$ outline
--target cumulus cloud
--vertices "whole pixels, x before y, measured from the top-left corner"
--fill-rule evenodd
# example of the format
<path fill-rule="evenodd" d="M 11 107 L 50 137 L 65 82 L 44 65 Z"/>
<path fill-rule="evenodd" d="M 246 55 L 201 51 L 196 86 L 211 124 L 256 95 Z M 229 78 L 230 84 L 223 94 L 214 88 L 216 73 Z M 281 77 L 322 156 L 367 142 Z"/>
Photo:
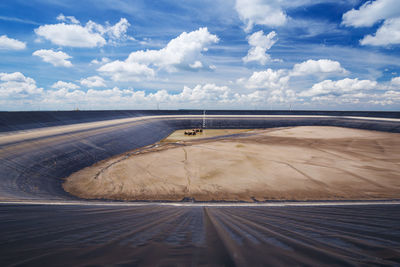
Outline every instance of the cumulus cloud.
<path fill-rule="evenodd" d="M 343 14 L 342 22 L 345 26 L 362 27 L 369 27 L 382 20 L 390 18 L 399 17 L 400 11 L 400 6 L 397 0 L 378 0 L 374 1 L 368 1 L 363 4 L 359 9 L 353 9 Z"/>
<path fill-rule="evenodd" d="M 108 63 L 100 67 L 98 70 L 100 72 L 111 77 L 115 81 L 138 81 L 151 78 L 155 76 L 155 71 L 146 65 L 135 62 L 131 62 L 127 60 L 123 61 L 119 61 L 119 60 Z"/>
<path fill-rule="evenodd" d="M 391 90 L 387 91 L 386 91 L 383 96 L 384 100 L 394 102 L 394 101 L 399 102 L 400 100 L 400 91 L 396 91 Z"/>
<path fill-rule="evenodd" d="M 299 96 L 307 97 L 311 97 L 328 95 L 339 96 L 349 92 L 362 91 L 374 89 L 377 89 L 377 85 L 378 85 L 376 81 L 366 80 L 360 80 L 356 78 L 354 79 L 346 78 L 341 80 L 335 81 L 329 80 L 325 80 L 319 83 L 313 85 L 311 89 L 301 92 Z"/>
<path fill-rule="evenodd" d="M 276 71 L 269 68 L 268 70 L 255 72 L 247 79 L 239 79 L 238 84 L 244 84 L 245 87 L 249 89 L 256 89 L 273 90 L 282 89 L 286 87 L 289 81 L 289 77 L 286 70 L 278 70 Z"/>
<path fill-rule="evenodd" d="M 73 66 L 71 62 L 66 59 L 68 59 L 72 58 L 72 57 L 65 53 L 61 51 L 56 52 L 52 50 L 48 50 L 42 49 L 34 52 L 33 55 L 42 58 L 43 61 L 51 64 L 56 67 L 60 66 L 65 67 L 71 67 Z"/>
<path fill-rule="evenodd" d="M 127 35 L 127 30 L 130 25 L 126 18 L 121 18 L 119 22 L 114 25 L 107 24 L 105 25 L 98 24 L 90 20 L 83 26 L 74 16 L 65 16 L 61 14 L 56 18 L 63 23 L 43 25 L 36 29 L 35 32 L 38 36 L 50 41 L 56 45 L 74 47 L 101 47 L 108 43 L 115 43 L 118 41 L 132 38 Z"/>
<path fill-rule="evenodd" d="M 110 105 L 115 107 L 115 102 L 119 105 L 126 106 L 138 105 L 150 107 L 157 103 L 168 103 L 174 105 L 192 105 L 196 104 L 200 105 L 214 103 L 224 103 L 229 100 L 233 101 L 235 98 L 231 89 L 225 86 L 220 86 L 213 84 L 204 84 L 202 85 L 197 85 L 192 88 L 184 86 L 183 90 L 178 93 L 170 93 L 165 90 L 159 90 L 153 93 L 147 93 L 144 91 L 138 91 L 131 89 L 121 89 L 114 87 L 113 89 L 99 90 L 90 89 L 86 91 L 73 89 L 64 88 L 54 91 L 47 91 L 43 96 L 42 103 L 55 104 L 76 103 L 89 104 L 101 107 Z"/>
<path fill-rule="evenodd" d="M 90 76 L 92 77 L 88 77 L 84 79 L 83 79 L 80 81 L 81 85 L 92 88 L 93 87 L 106 87 L 106 85 L 104 79 L 98 76 Z"/>
<path fill-rule="evenodd" d="M 201 61 L 196 61 L 192 64 L 189 64 L 189 67 L 193 69 L 199 69 L 203 68 L 203 65 Z"/>
<path fill-rule="evenodd" d="M 225 86 L 218 86 L 214 84 L 207 84 L 203 85 L 198 85 L 192 88 L 185 86 L 183 90 L 180 94 L 172 96 L 172 100 L 177 100 L 181 102 L 183 101 L 198 102 L 204 102 L 202 101 L 211 102 L 216 101 L 220 102 L 229 101 L 232 97 L 232 91 L 229 87 Z"/>
<path fill-rule="evenodd" d="M 287 20 L 287 16 L 281 7 L 281 1 L 277 0 L 236 0 L 235 8 L 238 13 L 239 17 L 246 25 L 245 30 L 247 32 L 251 30 L 254 25 L 262 25 L 272 27 L 281 26 L 285 24 Z"/>
<path fill-rule="evenodd" d="M 130 25 L 127 19 L 123 18 L 121 18 L 119 22 L 112 26 L 109 25 L 105 27 L 104 32 L 107 35 L 113 40 L 117 40 L 126 38 L 134 40 L 133 39 L 133 38 L 126 35 L 127 30 Z"/>
<path fill-rule="evenodd" d="M 386 21 L 383 24 L 377 31 L 374 35 L 368 35 L 363 38 L 360 42 L 361 46 L 362 45 L 385 46 L 388 45 L 400 44 L 400 17 L 398 18 L 384 20 Z"/>
<path fill-rule="evenodd" d="M 99 65 L 105 64 L 111 61 L 110 59 L 106 57 L 102 57 L 101 60 L 94 59 L 90 62 L 92 63 L 90 64 Z"/>
<path fill-rule="evenodd" d="M 275 90 L 271 92 L 269 97 L 268 98 L 268 102 L 275 103 L 287 103 L 294 102 L 298 100 L 295 91 L 288 89 L 284 89 L 286 90 Z"/>
<path fill-rule="evenodd" d="M 330 75 L 345 74 L 348 72 L 343 68 L 342 68 L 339 62 L 326 59 L 322 59 L 320 60 L 308 60 L 298 64 L 295 64 L 292 69 L 282 69 L 274 70 L 269 68 L 264 71 L 256 71 L 248 78 L 242 78 L 237 80 L 237 84 L 241 85 L 250 90 L 266 90 L 270 92 L 270 96 L 267 101 L 276 102 L 282 102 L 293 101 L 298 96 L 293 90 L 289 89 L 289 83 L 291 78 L 295 76 L 324 75 Z M 306 94 L 302 95 L 306 97 Z"/>
<path fill-rule="evenodd" d="M 291 73 L 292 76 L 297 76 L 321 74 L 345 74 L 348 72 L 341 66 L 340 62 L 327 59 L 313 60 L 311 59 L 298 64 L 295 64 Z"/>
<path fill-rule="evenodd" d="M 120 107 L 154 107 L 158 103 L 172 107 L 197 107 L 202 108 L 211 106 L 215 107 L 218 106 L 223 107 L 229 105 L 242 105 L 246 107 L 256 104 L 262 104 L 269 100 L 267 91 L 258 91 L 242 93 L 236 92 L 227 86 L 221 86 L 210 83 L 205 84 L 199 84 L 192 87 L 184 86 L 182 90 L 176 93 L 172 93 L 162 89 L 152 93 L 147 93 L 141 90 L 125 89 L 120 89 L 116 87 L 112 89 L 100 90 L 96 90 L 90 89 L 86 91 L 82 90 L 69 90 L 65 88 L 55 91 L 50 91 L 43 95 L 42 102 L 50 105 L 71 104 L 75 106 L 76 102 L 82 105 L 89 105 L 93 107 L 115 107 L 115 102 Z"/>
<path fill-rule="evenodd" d="M 6 35 L 2 35 L 1 37 L 0 35 L 0 50 L 22 50 L 26 48 L 26 43 L 12 38 L 7 37 Z"/>
<path fill-rule="evenodd" d="M 97 32 L 93 32 L 89 29 L 80 25 L 60 23 L 61 24 L 47 25 L 41 26 L 34 30 L 36 34 L 48 40 L 57 45 L 63 46 L 78 47 L 93 47 L 102 46 L 106 44 L 106 40 Z"/>
<path fill-rule="evenodd" d="M 391 83 L 392 86 L 398 88 L 400 91 L 400 77 L 396 77 L 392 78 L 390 83 Z"/>
<path fill-rule="evenodd" d="M 57 17 L 57 20 L 64 22 L 69 22 L 75 24 L 80 24 L 79 20 L 78 20 L 73 16 L 64 16 L 63 14 L 59 14 Z"/>
<path fill-rule="evenodd" d="M 245 63 L 253 61 L 259 62 L 261 65 L 265 65 L 267 62 L 272 61 L 270 55 L 266 53 L 277 41 L 276 35 L 276 31 L 272 31 L 268 34 L 266 36 L 262 30 L 252 34 L 252 35 L 248 36 L 248 42 L 251 47 L 248 52 L 248 54 L 242 59 Z"/>
<path fill-rule="evenodd" d="M 31 97 L 35 95 L 43 93 L 43 89 L 36 86 L 36 82 L 33 78 L 25 77 L 21 72 L 15 72 L 13 73 L 0 73 L 0 96 L 4 101 L 6 98 L 17 99 Z"/>
<path fill-rule="evenodd" d="M 328 80 L 315 84 L 309 90 L 298 93 L 285 86 L 285 82 L 279 82 L 280 78 L 288 76 L 282 72 L 269 70 L 264 73 L 257 73 L 261 78 L 253 76 L 252 80 L 259 87 L 249 91 L 236 90 L 227 86 L 210 83 L 191 86 L 184 86 L 180 92 L 169 92 L 165 90 L 159 90 L 151 93 L 141 90 L 115 88 L 102 90 L 88 89 L 80 89 L 78 85 L 70 82 L 58 81 L 51 86 L 54 90 L 45 90 L 37 87 L 35 81 L 19 72 L 11 73 L 0 73 L 0 103 L 4 106 L 13 106 L 29 104 L 33 104 L 48 108 L 70 108 L 78 106 L 96 108 L 116 108 L 116 104 L 120 108 L 155 108 L 157 103 L 170 107 L 200 108 L 209 107 L 236 107 L 241 106 L 246 107 L 257 105 L 284 103 L 311 103 L 308 101 L 317 101 L 329 104 L 345 103 L 350 104 L 367 103 L 375 105 L 392 105 L 400 102 L 400 91 L 397 82 L 399 77 L 395 77 L 390 81 L 380 84 L 374 81 L 353 79 L 348 78 L 336 81 Z"/>
<path fill-rule="evenodd" d="M 75 84 L 70 82 L 58 81 L 51 86 L 51 87 L 57 89 L 77 89 L 81 87 Z"/>
<path fill-rule="evenodd" d="M 374 1 L 368 1 L 361 6 L 358 10 L 353 9 L 345 13 L 343 16 L 342 24 L 346 26 L 361 27 L 370 27 L 383 20 L 383 24 L 379 27 L 376 33 L 372 35 L 366 35 L 360 42 L 361 45 L 384 46 L 394 44 L 400 44 L 400 6 L 397 0 L 378 0 Z"/>
<path fill-rule="evenodd" d="M 203 51 L 207 51 L 208 46 L 219 41 L 218 37 L 216 35 L 210 34 L 207 28 L 199 28 L 198 30 L 187 33 L 185 32 L 169 42 L 166 47 L 159 50 L 142 50 L 131 53 L 125 61 L 113 61 L 102 66 L 97 70 L 106 75 L 111 76 L 113 80 L 128 81 L 135 81 L 156 76 L 155 75 L 156 71 L 163 70 L 170 72 L 174 72 L 180 69 L 199 69 L 205 65 L 201 60 Z"/>

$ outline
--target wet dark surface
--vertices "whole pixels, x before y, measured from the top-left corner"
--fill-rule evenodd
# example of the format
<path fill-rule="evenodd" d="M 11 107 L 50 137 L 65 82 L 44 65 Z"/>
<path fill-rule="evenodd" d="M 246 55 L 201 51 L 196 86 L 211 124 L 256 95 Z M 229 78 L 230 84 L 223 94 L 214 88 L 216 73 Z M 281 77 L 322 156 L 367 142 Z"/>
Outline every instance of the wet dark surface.
<path fill-rule="evenodd" d="M 180 207 L 158 206 L 120 207 L 90 206 L 30 206 L 0 205 L 0 266 L 24 265 L 29 266 L 60 266 L 111 265 L 134 266 L 138 265 L 159 266 L 199 266 L 203 265 L 226 266 L 309 265 L 313 266 L 332 265 L 400 265 L 400 206 L 293 207 Z"/>

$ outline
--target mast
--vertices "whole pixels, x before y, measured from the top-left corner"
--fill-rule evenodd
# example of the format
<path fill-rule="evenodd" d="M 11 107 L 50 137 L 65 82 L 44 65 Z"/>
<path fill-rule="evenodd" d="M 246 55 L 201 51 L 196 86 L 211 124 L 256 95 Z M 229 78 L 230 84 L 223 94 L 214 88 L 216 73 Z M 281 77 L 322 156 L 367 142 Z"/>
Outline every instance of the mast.
<path fill-rule="evenodd" d="M 203 114 L 203 119 L 202 128 L 205 129 L 206 125 L 206 112 L 204 109 Z"/>

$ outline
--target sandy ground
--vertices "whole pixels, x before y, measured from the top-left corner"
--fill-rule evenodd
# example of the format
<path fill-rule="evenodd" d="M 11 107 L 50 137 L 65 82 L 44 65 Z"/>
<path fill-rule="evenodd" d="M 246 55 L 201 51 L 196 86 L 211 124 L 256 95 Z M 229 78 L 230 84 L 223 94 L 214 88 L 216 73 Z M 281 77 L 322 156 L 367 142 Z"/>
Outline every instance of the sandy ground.
<path fill-rule="evenodd" d="M 84 169 L 68 177 L 63 185 L 64 189 L 71 194 L 88 199 L 98 198 L 128 200 L 164 200 L 179 201 L 185 198 L 200 201 L 254 201 L 277 200 L 331 200 L 354 199 L 387 199 L 400 198 L 400 134 L 387 133 L 334 127 L 292 127 L 251 131 L 231 137 L 208 140 L 181 141 L 177 143 L 161 143 L 154 146 L 113 158 Z"/>
<path fill-rule="evenodd" d="M 227 135 L 231 135 L 235 134 L 244 133 L 250 131 L 252 131 L 248 129 L 208 129 L 201 132 L 200 132 L 195 135 L 186 135 L 183 133 L 187 130 L 178 130 L 174 132 L 166 138 L 161 141 L 161 143 L 166 143 L 184 141 L 191 141 L 197 139 L 211 138 L 212 137 Z"/>

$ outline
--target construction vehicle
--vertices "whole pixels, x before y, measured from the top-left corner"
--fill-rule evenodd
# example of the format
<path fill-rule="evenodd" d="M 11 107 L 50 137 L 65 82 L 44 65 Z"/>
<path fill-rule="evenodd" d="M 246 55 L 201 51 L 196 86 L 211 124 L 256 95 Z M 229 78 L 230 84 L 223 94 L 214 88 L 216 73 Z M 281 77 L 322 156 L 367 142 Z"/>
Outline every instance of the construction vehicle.
<path fill-rule="evenodd" d="M 195 128 L 193 129 L 184 131 L 184 134 L 187 135 L 196 135 L 198 133 L 202 133 L 203 131 L 203 129 L 201 128 Z"/>

